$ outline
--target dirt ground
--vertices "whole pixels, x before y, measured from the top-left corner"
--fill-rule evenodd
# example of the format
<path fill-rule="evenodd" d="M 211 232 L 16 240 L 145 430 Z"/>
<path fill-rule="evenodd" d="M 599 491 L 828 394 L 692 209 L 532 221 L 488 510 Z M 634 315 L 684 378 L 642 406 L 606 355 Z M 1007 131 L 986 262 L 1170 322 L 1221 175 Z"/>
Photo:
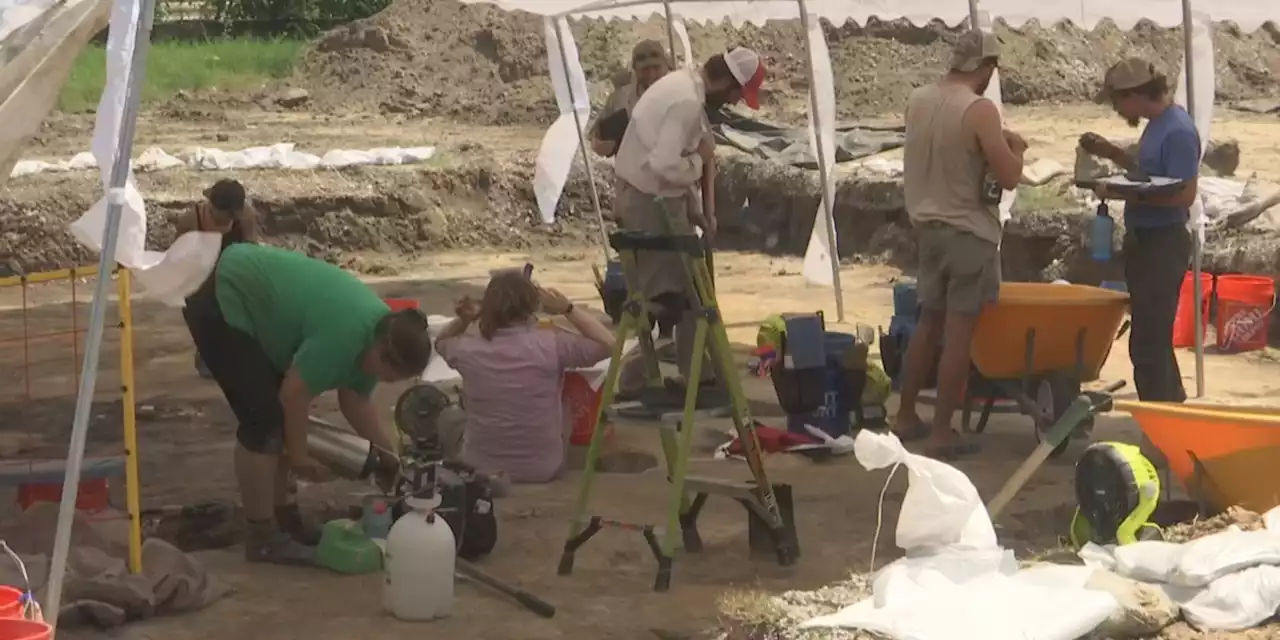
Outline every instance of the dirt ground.
<path fill-rule="evenodd" d="M 663 596 L 650 592 L 654 564 L 638 534 L 604 532 L 580 551 L 576 574 L 562 579 L 553 573 L 567 524 L 576 475 L 542 487 L 520 487 L 498 504 L 500 543 L 484 568 L 558 605 L 558 617 L 546 622 L 472 585 L 460 584 L 453 618 L 424 628 L 496 638 L 690 637 L 717 624 L 716 599 L 728 589 L 810 589 L 868 569 L 877 497 L 885 474 L 864 472 L 851 457 L 819 465 L 797 457 L 774 455 L 767 462 L 773 481 L 793 484 L 802 556 L 797 567 L 786 569 L 746 559 L 745 516 L 734 504 L 712 500 L 704 516 L 705 553 L 677 559 L 674 591 Z M 214 385 L 194 375 L 190 343 L 177 311 L 142 302 L 135 305 L 139 402 L 144 408 L 139 430 L 145 506 L 229 499 L 234 495 L 229 460 L 233 426 Z M 199 553 L 209 569 L 238 588 L 236 594 L 201 613 L 126 626 L 116 638 L 190 640 L 241 635 L 270 640 L 314 636 L 351 639 L 410 630 L 380 613 L 380 576 L 341 577 L 320 571 L 247 567 L 233 550 Z M 382 294 L 418 298 L 429 313 L 448 313 L 455 296 L 476 293 L 491 268 L 534 262 L 539 281 L 563 289 L 575 302 L 598 306 L 592 285 L 582 275 L 599 256 L 592 251 L 560 251 L 525 254 L 441 253 L 413 264 L 403 277 L 372 281 Z M 730 253 L 716 256 L 720 301 L 735 344 L 752 343 L 757 324 L 769 313 L 821 309 L 834 320 L 834 302 L 829 291 L 804 286 L 797 259 Z M 1053 547 L 1064 531 L 1072 506 L 1071 453 L 1041 470 L 998 525 L 1003 544 L 1023 552 Z M 1280 401 L 1280 365 L 1265 354 L 1208 357 L 1209 400 L 1226 403 L 1269 404 Z M 985 496 L 991 496 L 1035 444 L 1028 418 L 998 415 L 982 439 L 984 453 L 959 464 Z M 34 356 L 36 388 L 66 388 L 60 417 L 23 422 L 1 421 L 8 442 L 42 443 L 52 453 L 64 446 L 71 391 L 71 355 L 46 344 Z M 659 520 L 664 497 L 661 475 L 651 472 L 638 477 L 602 475 L 593 509 L 602 515 L 645 521 Z M 899 274 L 888 267 L 844 268 L 846 331 L 856 322 L 884 326 L 891 312 L 891 286 Z M 94 441 L 98 451 L 110 451 L 118 424 L 112 416 L 110 376 L 104 377 Z M 34 292 L 42 328 L 67 315 L 65 286 L 45 286 Z M 779 424 L 769 384 L 749 378 L 746 386 L 766 424 Z M 0 337 L 22 331 L 14 291 L 0 292 Z M 886 530 L 877 567 L 893 557 L 892 532 L 902 488 L 900 481 L 885 504 Z M 1134 440 L 1138 433 L 1126 416 L 1100 419 L 1095 437 Z M 742 463 L 697 461 L 694 473 L 734 477 L 746 473 Z M 622 444 L 656 452 L 656 440 L 648 429 L 620 429 Z M 1130 374 L 1123 344 L 1116 344 L 1103 379 L 1125 379 Z M 323 486 L 304 489 L 304 501 L 341 499 L 342 491 Z M 22 363 L 21 352 L 0 349 L 0 369 L 12 374 Z M 398 390 L 379 389 L 380 404 L 389 409 Z M 1189 354 L 1182 353 L 1184 372 L 1193 371 Z M 705 425 L 708 429 L 728 426 L 718 421 Z M 102 361 L 113 362 L 110 347 Z"/>

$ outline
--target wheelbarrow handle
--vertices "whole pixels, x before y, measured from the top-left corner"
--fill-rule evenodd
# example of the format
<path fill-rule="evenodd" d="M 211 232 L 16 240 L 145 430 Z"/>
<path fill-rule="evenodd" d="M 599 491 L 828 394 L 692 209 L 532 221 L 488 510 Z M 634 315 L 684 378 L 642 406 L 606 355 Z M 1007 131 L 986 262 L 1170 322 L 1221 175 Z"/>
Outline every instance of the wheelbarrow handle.
<path fill-rule="evenodd" d="M 1114 393 L 1125 387 L 1127 384 L 1127 382 L 1123 380 L 1119 380 L 1110 384 L 1105 387 L 1102 391 L 1106 393 Z"/>
<path fill-rule="evenodd" d="M 1092 413 L 1110 412 L 1113 407 L 1113 394 L 1126 386 L 1127 382 L 1123 380 L 1119 380 L 1108 385 L 1100 391 L 1085 394 L 1091 399 L 1091 405 L 1090 409 Z"/>

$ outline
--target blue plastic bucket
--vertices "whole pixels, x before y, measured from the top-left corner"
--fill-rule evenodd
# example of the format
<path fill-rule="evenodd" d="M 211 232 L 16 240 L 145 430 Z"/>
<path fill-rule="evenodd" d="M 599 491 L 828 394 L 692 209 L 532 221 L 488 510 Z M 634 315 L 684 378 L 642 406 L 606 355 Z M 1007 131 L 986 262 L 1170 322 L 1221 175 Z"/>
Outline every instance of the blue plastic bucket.
<path fill-rule="evenodd" d="M 846 398 L 842 362 L 846 351 L 855 345 L 855 337 L 851 334 L 836 332 L 824 332 L 824 347 L 826 358 L 823 405 L 808 415 L 788 416 L 788 430 L 795 433 L 810 435 L 803 425 L 808 424 L 818 428 L 835 438 L 850 433 L 849 413 L 852 412 L 854 399 Z"/>
<path fill-rule="evenodd" d="M 917 286 L 915 282 L 901 282 L 894 285 L 893 292 L 893 299 L 894 315 L 915 318 L 917 314 L 918 305 Z"/>

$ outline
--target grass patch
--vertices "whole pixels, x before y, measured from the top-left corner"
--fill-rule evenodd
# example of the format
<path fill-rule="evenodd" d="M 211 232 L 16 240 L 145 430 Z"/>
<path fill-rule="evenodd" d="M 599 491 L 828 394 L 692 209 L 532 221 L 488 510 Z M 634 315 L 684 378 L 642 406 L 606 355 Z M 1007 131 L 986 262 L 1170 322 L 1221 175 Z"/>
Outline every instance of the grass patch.
<path fill-rule="evenodd" d="M 153 43 L 148 54 L 142 97 L 144 103 L 168 99 L 181 91 L 216 89 L 230 91 L 252 90 L 272 80 L 290 76 L 306 42 L 299 40 L 227 39 L 203 42 L 162 41 Z M 100 99 L 106 80 L 106 54 L 104 45 L 91 44 L 78 57 L 59 97 L 58 108 L 65 112 L 83 112 L 95 109 Z"/>
<path fill-rule="evenodd" d="M 1013 213 L 1040 213 L 1055 212 L 1082 208 L 1082 204 L 1071 193 L 1069 183 L 1054 180 L 1039 186 L 1020 185 L 1017 189 L 1017 196 L 1013 206 Z"/>

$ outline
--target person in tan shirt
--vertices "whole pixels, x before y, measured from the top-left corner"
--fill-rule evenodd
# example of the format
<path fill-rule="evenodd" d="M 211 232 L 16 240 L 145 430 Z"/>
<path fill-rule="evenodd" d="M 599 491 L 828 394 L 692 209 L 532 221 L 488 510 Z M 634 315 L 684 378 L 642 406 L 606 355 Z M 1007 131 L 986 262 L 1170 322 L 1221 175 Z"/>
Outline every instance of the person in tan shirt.
<path fill-rule="evenodd" d="M 905 114 L 904 184 L 906 207 L 917 237 L 919 260 L 917 292 L 921 307 L 919 322 L 907 348 L 900 407 L 894 431 L 903 441 L 928 438 L 928 456 L 943 459 L 976 451 L 951 426 L 953 412 L 960 405 L 970 366 L 970 341 L 982 307 L 997 300 L 1001 276 L 999 246 L 1002 229 L 998 209 L 1002 191 L 1014 189 L 1020 180 L 1026 143 L 1020 136 L 1004 129 L 998 107 L 983 96 L 999 63 L 999 43 L 994 36 L 975 30 L 961 35 L 954 48 L 948 72 L 940 81 L 918 88 L 910 96 Z M 927 428 L 916 413 L 916 399 L 934 363 L 940 344 L 942 349 L 937 378 L 938 396 L 931 429 Z"/>
<path fill-rule="evenodd" d="M 714 166 L 715 146 L 705 111 L 742 101 L 753 109 L 759 108 L 759 92 L 766 71 L 759 55 L 749 49 L 737 48 L 709 58 L 701 69 L 682 69 L 667 74 L 645 92 L 631 112 L 631 119 L 615 159 L 616 191 L 614 205 L 616 217 L 623 228 L 662 234 L 667 233 L 667 215 L 674 234 L 691 233 L 694 226 L 701 228 L 706 238 L 713 238 L 716 230 L 714 203 L 704 187 L 701 211 L 689 193 L 707 183 L 708 170 Z M 689 311 L 691 304 L 686 275 L 681 261 L 672 254 L 641 252 L 637 255 L 637 277 L 657 316 L 677 322 L 676 335 L 677 362 L 682 378 L 667 381 L 671 396 L 679 403 L 692 357 L 692 339 L 695 319 Z M 622 390 L 626 396 L 637 390 L 634 376 L 624 374 Z M 704 383 L 712 381 L 711 367 L 704 367 Z M 716 392 L 709 392 L 707 401 L 720 404 Z"/>
<path fill-rule="evenodd" d="M 627 118 L 644 92 L 671 70 L 670 60 L 662 44 L 655 40 L 645 40 L 636 44 L 632 53 L 632 70 L 627 83 L 616 88 L 610 95 L 600 113 L 600 117 L 591 126 L 590 131 L 592 148 L 597 154 L 607 157 L 613 156 L 617 152 L 625 127 L 616 132 L 610 131 L 603 135 L 601 129 L 601 123 L 616 118 Z M 622 116 L 617 112 L 626 112 L 627 116 Z"/>

